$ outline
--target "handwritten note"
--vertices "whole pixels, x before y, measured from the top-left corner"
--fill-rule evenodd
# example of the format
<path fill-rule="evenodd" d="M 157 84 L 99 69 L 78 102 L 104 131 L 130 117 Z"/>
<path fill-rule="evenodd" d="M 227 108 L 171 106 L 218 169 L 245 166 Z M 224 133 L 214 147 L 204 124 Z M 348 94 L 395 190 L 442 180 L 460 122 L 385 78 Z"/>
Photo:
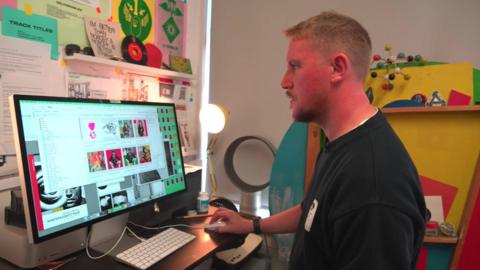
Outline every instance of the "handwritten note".
<path fill-rule="evenodd" d="M 86 17 L 85 20 L 85 26 L 88 38 L 91 46 L 94 52 L 95 56 L 100 57 L 106 58 L 117 57 L 121 57 L 120 44 L 120 26 L 118 23 L 114 23 L 98 19 Z"/>

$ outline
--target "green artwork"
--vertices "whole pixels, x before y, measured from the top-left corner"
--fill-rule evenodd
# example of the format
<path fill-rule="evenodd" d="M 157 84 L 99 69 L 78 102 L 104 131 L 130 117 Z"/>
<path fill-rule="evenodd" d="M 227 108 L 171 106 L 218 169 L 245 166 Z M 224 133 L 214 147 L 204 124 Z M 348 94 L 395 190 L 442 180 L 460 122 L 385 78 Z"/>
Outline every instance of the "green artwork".
<path fill-rule="evenodd" d="M 174 16 L 182 17 L 183 15 L 182 11 L 176 6 L 176 0 L 167 0 L 167 1 L 160 4 L 160 6 L 162 9 L 170 14 L 170 17 L 162 26 L 169 42 L 172 43 L 177 37 L 180 33 L 180 31 L 176 23 L 175 24 Z"/>
<path fill-rule="evenodd" d="M 133 35 L 143 41 L 146 39 L 150 32 L 152 27 L 152 18 L 151 13 L 147 5 L 144 0 L 122 0 L 119 6 L 119 19 L 123 32 L 127 35 Z"/>

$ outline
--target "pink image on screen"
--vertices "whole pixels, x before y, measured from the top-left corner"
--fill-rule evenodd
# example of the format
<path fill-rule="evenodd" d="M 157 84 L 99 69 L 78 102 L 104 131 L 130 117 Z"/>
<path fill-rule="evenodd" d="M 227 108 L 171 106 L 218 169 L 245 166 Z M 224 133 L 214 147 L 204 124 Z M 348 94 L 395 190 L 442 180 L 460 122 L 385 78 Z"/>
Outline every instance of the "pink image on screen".
<path fill-rule="evenodd" d="M 119 168 L 123 167 L 122 157 L 121 153 L 121 149 L 113 149 L 109 150 L 106 150 L 107 159 L 108 169 L 112 169 Z"/>
<path fill-rule="evenodd" d="M 137 138 L 138 137 L 144 137 L 148 136 L 148 132 L 147 127 L 146 120 L 134 120 L 135 130 Z"/>
<path fill-rule="evenodd" d="M 94 130 L 95 130 L 95 124 L 94 122 L 90 122 L 89 124 L 88 122 L 88 126 L 90 130 L 89 136 L 91 139 L 95 139 L 96 138 L 96 134 Z"/>

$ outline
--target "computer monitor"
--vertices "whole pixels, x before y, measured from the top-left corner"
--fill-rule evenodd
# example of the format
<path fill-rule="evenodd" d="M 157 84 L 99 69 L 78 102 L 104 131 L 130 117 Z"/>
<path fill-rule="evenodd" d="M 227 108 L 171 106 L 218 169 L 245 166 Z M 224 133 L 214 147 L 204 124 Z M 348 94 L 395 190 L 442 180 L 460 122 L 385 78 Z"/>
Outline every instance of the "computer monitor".
<path fill-rule="evenodd" d="M 174 104 L 169 103 L 137 102 L 38 96 L 14 95 L 9 98 L 20 178 L 27 223 L 27 231 L 30 243 L 38 243 L 66 233 L 87 225 L 110 218 L 157 199 L 187 190 L 177 122 Z"/>

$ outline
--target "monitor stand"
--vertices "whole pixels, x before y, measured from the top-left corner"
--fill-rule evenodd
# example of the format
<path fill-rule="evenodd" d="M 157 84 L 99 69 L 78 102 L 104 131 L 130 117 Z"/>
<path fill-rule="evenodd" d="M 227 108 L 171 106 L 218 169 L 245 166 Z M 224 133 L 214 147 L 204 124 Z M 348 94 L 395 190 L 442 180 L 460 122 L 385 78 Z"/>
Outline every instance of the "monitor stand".
<path fill-rule="evenodd" d="M 91 254 L 94 256 L 99 256 L 106 253 L 114 246 L 120 236 L 128 221 L 128 213 L 126 213 L 99 223 L 92 225 L 91 231 L 91 235 L 89 245 L 89 250 L 94 250 L 99 253 Z M 125 233 L 121 240 L 118 244 L 109 254 L 111 256 L 115 256 L 119 253 L 141 242 L 136 238 Z"/>

